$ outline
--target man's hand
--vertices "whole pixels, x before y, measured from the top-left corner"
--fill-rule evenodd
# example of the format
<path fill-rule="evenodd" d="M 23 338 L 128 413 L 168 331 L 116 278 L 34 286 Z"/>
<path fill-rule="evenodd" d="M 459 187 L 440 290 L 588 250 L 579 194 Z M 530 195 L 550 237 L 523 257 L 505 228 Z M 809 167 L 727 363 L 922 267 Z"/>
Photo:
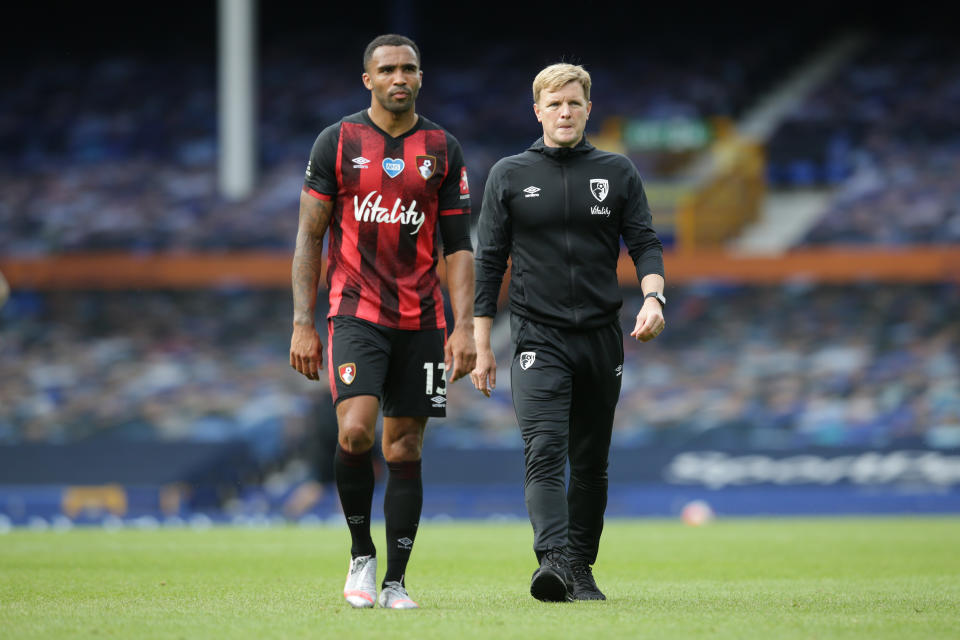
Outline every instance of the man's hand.
<path fill-rule="evenodd" d="M 290 350 L 290 365 L 310 380 L 319 380 L 319 370 L 323 370 L 322 355 L 323 348 L 319 335 L 314 326 L 294 324 Z"/>
<path fill-rule="evenodd" d="M 492 351 L 488 348 L 478 350 L 476 361 L 476 365 L 471 373 L 471 379 L 476 389 L 489 398 L 496 385 L 496 367 L 495 357 Z"/>
<path fill-rule="evenodd" d="M 665 321 L 663 315 L 663 309 L 659 301 L 652 297 L 646 299 L 640 311 L 637 315 L 635 329 L 629 334 L 642 342 L 651 340 L 660 334 L 665 326 Z"/>
<path fill-rule="evenodd" d="M 450 373 L 450 382 L 455 382 L 471 371 L 475 365 L 477 354 L 473 332 L 473 327 L 462 327 L 462 325 L 457 325 L 449 337 L 444 348 L 445 356 L 446 371 Z"/>

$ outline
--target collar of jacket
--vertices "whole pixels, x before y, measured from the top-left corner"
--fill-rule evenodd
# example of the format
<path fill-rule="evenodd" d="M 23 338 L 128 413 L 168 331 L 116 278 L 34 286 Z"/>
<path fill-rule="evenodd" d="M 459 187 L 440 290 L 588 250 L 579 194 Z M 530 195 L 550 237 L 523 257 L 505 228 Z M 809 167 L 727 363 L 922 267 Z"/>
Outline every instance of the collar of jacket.
<path fill-rule="evenodd" d="M 596 148 L 587 141 L 586 137 L 584 134 L 578 143 L 572 147 L 550 147 L 545 145 L 542 137 L 536 140 L 528 149 L 529 151 L 541 153 L 547 157 L 557 160 L 561 160 L 584 154 Z"/>

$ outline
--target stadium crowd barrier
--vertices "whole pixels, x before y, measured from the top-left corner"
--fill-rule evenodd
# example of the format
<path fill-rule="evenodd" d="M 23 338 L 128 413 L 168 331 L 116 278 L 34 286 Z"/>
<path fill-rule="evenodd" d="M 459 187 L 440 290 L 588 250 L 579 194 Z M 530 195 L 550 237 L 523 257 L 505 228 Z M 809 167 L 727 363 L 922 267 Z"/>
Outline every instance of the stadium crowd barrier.
<path fill-rule="evenodd" d="M 786 451 L 728 450 L 689 450 L 616 446 L 611 452 L 608 517 L 677 517 L 690 502 L 705 501 L 719 516 L 917 513 L 935 514 L 960 512 L 960 449 L 939 450 L 902 446 L 881 449 L 819 448 Z M 340 523 L 342 517 L 333 487 L 314 489 L 310 501 L 303 501 L 305 480 L 281 487 L 239 483 L 235 477 L 226 484 L 238 495 L 229 511 L 218 504 L 224 489 L 207 473 L 199 480 L 165 448 L 151 445 L 159 454 L 131 449 L 110 452 L 130 456 L 118 468 L 117 459 L 95 468 L 71 465 L 52 482 L 28 471 L 45 457 L 73 455 L 105 457 L 84 446 L 62 447 L 59 453 L 38 449 L 15 468 L 0 475 L 0 522 L 41 527 L 67 523 L 140 527 L 197 522 L 228 522 L 247 525 L 289 521 Z M 424 518 L 524 519 L 522 453 L 518 450 L 472 450 L 434 449 L 428 446 L 424 458 Z M 382 519 L 382 481 L 373 502 L 373 518 Z M 239 445 L 234 443 L 230 456 L 237 456 Z"/>

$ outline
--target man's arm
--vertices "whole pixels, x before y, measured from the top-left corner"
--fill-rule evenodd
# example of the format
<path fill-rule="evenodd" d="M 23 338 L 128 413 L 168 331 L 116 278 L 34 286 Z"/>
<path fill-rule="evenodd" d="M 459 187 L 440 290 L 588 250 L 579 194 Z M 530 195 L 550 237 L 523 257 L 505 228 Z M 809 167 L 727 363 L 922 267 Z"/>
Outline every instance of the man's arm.
<path fill-rule="evenodd" d="M 452 383 L 466 375 L 474 366 L 476 352 L 473 335 L 474 280 L 473 248 L 470 231 L 471 200 L 462 148 L 454 136 L 446 132 L 448 151 L 448 172 L 438 191 L 438 225 L 443 246 L 449 296 L 454 316 L 454 328 L 448 337 L 444 347 L 446 371 Z"/>
<path fill-rule="evenodd" d="M 638 279 L 641 283 L 648 274 L 664 275 L 662 244 L 653 228 L 651 210 L 638 172 L 631 162 L 628 168 L 628 181 L 629 189 L 628 202 L 622 218 L 620 231 L 637 271 Z M 653 291 L 644 288 L 645 292 Z"/>
<path fill-rule="evenodd" d="M 488 398 L 492 392 L 496 385 L 496 364 L 490 341 L 491 330 L 494 318 L 487 316 L 475 316 L 474 334 L 477 350 L 476 365 L 471 374 L 471 379 L 475 387 Z"/>
<path fill-rule="evenodd" d="M 329 225 L 333 207 L 333 200 L 319 199 L 303 191 L 300 195 L 299 223 L 292 269 L 292 284 L 294 307 L 293 330 L 290 351 L 290 365 L 310 380 L 319 380 L 319 370 L 323 368 L 322 359 L 322 346 L 315 324 L 315 308 L 322 265 L 322 252 L 323 238 Z"/>
<path fill-rule="evenodd" d="M 454 315 L 454 328 L 445 344 L 445 354 L 446 370 L 451 373 L 450 381 L 455 382 L 474 368 L 476 359 L 476 347 L 474 341 L 474 320 L 473 316 L 474 300 L 474 258 L 471 250 L 459 250 L 445 256 L 447 280 L 451 304 Z"/>
<path fill-rule="evenodd" d="M 510 217 L 502 196 L 505 188 L 504 166 L 500 160 L 490 171 L 486 184 L 477 229 L 476 272 L 476 288 L 474 310 L 475 316 L 488 316 L 492 318 L 496 315 L 498 298 L 512 245 L 512 229 Z"/>
<path fill-rule="evenodd" d="M 471 379 L 476 389 L 488 397 L 496 385 L 496 364 L 490 341 L 491 328 L 497 309 L 497 303 L 512 244 L 512 228 L 510 218 L 502 196 L 505 185 L 503 164 L 497 163 L 491 170 L 486 184 L 478 227 L 478 240 L 476 264 L 477 280 L 474 310 L 475 315 L 474 334 L 477 351 L 476 365 L 471 373 Z"/>
<path fill-rule="evenodd" d="M 637 316 L 634 330 L 629 334 L 638 340 L 646 342 L 654 338 L 661 333 L 665 325 L 661 303 L 655 297 L 645 298 L 641 309 Z M 641 289 L 644 295 L 653 292 L 663 294 L 665 282 L 663 276 L 656 274 L 647 274 L 641 281 Z"/>
<path fill-rule="evenodd" d="M 643 295 L 653 292 L 664 293 L 664 271 L 662 253 L 662 245 L 653 228 L 651 210 L 639 175 L 632 163 L 628 167 L 630 191 L 629 201 L 622 220 L 621 233 L 635 266 Z M 662 305 L 654 298 L 645 298 L 641 309 L 638 313 L 634 330 L 629 334 L 638 340 L 646 342 L 656 337 L 663 329 L 665 325 Z"/>

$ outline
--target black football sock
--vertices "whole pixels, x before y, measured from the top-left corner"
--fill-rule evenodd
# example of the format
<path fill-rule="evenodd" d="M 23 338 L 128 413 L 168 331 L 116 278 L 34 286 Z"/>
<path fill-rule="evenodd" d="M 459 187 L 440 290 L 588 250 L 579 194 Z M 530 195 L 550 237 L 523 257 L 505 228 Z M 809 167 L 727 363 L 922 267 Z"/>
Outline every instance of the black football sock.
<path fill-rule="evenodd" d="M 370 531 L 370 518 L 375 482 L 371 450 L 360 454 L 352 454 L 342 449 L 338 443 L 334 460 L 335 479 L 343 511 L 352 538 L 351 554 L 353 558 L 366 555 L 375 555 L 375 548 Z"/>
<path fill-rule="evenodd" d="M 384 508 L 387 548 L 387 567 L 383 583 L 394 581 L 404 584 L 404 576 L 417 531 L 423 503 L 423 491 L 421 471 L 421 460 L 411 462 L 388 463 L 389 474 L 384 499 Z"/>

